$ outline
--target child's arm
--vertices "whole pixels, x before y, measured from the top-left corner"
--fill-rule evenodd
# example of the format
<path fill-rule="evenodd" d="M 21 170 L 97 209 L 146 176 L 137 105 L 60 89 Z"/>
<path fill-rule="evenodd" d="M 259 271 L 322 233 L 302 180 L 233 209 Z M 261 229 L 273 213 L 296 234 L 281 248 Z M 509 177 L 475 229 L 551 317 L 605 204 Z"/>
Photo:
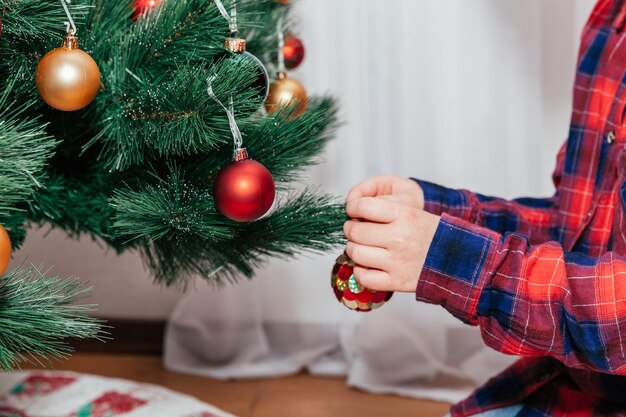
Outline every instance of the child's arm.
<path fill-rule="evenodd" d="M 558 242 L 551 242 L 532 246 L 525 236 L 514 234 L 502 235 L 487 229 L 444 214 L 435 233 L 417 284 L 416 296 L 418 300 L 441 305 L 464 322 L 481 327 L 483 338 L 487 345 L 504 353 L 528 356 L 553 356 L 569 367 L 586 369 L 615 374 L 626 374 L 626 257 L 610 252 L 597 258 L 575 253 L 566 253 Z"/>
<path fill-rule="evenodd" d="M 440 215 L 445 213 L 482 226 L 503 234 L 509 232 L 516 232 L 527 236 L 532 243 L 542 243 L 557 238 L 552 233 L 556 224 L 558 212 L 558 193 L 550 198 L 521 198 L 510 201 L 500 198 L 489 197 L 465 190 L 453 190 L 420 180 L 416 180 L 422 189 L 424 196 L 424 209 L 433 214 Z M 557 166 L 553 175 L 553 180 L 557 191 L 560 184 L 566 146 L 562 146 L 557 159 Z"/>

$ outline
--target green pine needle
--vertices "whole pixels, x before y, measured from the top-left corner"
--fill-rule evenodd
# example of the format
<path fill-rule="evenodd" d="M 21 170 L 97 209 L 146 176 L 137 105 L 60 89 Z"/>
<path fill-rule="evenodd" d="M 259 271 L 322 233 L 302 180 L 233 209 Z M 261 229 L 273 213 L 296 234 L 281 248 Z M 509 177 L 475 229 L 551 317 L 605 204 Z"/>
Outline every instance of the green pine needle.
<path fill-rule="evenodd" d="M 82 339 L 95 337 L 102 340 L 105 336 L 101 327 L 103 321 L 87 316 L 93 311 L 94 305 L 74 303 L 85 296 L 90 289 L 83 288 L 75 278 L 62 279 L 57 277 L 46 277 L 41 268 L 31 267 L 26 269 L 18 268 L 0 278 L 0 369 L 9 370 L 16 367 L 20 362 L 33 360 L 32 355 L 43 361 L 64 358 L 73 350 L 65 341 L 66 338 Z"/>
<path fill-rule="evenodd" d="M 0 191 L 2 195 L 0 202 L 0 222 L 8 231 L 15 248 L 21 243 L 25 236 L 25 231 L 23 227 L 27 213 L 22 203 L 32 199 L 34 191 L 42 186 L 45 177 L 44 166 L 53 153 L 53 150 L 57 143 L 45 132 L 45 126 L 40 123 L 37 117 L 29 118 L 28 113 L 35 106 L 32 100 L 20 103 L 11 100 L 10 93 L 15 86 L 15 80 L 4 83 L 4 87 L 0 92 Z"/>
<path fill-rule="evenodd" d="M 290 195 L 268 216 L 252 223 L 236 223 L 225 218 L 217 212 L 213 213 L 215 219 L 229 225 L 235 233 L 232 237 L 222 240 L 216 244 L 208 245 L 199 236 L 189 236 L 185 239 L 166 239 L 154 240 L 143 250 L 147 263 L 155 273 L 157 281 L 169 285 L 185 283 L 184 278 L 199 275 L 212 283 L 235 282 L 242 276 L 252 277 L 256 268 L 266 262 L 269 257 L 293 258 L 304 250 L 312 252 L 324 252 L 337 249 L 345 242 L 342 232 L 342 226 L 346 219 L 344 206 L 333 202 L 332 197 L 311 189 L 306 189 L 300 193 Z"/>
<path fill-rule="evenodd" d="M 173 167 L 167 181 L 158 181 L 156 185 L 147 185 L 137 192 L 129 189 L 120 189 L 115 192 L 111 204 L 116 212 L 114 227 L 119 235 L 127 236 L 131 239 L 146 238 L 149 244 L 162 239 L 186 240 L 192 236 L 202 240 L 204 245 L 216 245 L 222 240 L 230 237 L 232 233 L 221 217 L 216 216 L 215 204 L 211 192 L 207 189 L 198 189 L 191 183 L 185 180 L 184 174 L 180 169 Z"/>

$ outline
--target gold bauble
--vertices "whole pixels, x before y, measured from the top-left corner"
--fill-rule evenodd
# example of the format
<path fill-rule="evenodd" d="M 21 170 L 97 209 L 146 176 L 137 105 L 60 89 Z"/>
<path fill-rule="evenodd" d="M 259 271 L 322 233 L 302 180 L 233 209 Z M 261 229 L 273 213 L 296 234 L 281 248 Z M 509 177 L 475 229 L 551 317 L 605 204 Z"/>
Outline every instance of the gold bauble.
<path fill-rule="evenodd" d="M 40 95 L 47 104 L 56 109 L 66 111 L 74 111 L 83 108 L 92 102 L 97 94 L 100 87 L 100 74 L 97 64 L 90 55 L 79 49 L 76 36 L 68 34 L 64 39 L 62 46 L 47 53 L 41 60 L 38 65 L 35 76 L 36 85 Z"/>
<path fill-rule="evenodd" d="M 5 228 L 0 224 L 0 275 L 2 275 L 6 270 L 11 259 L 11 252 L 12 254 L 11 245 L 11 241 L 7 232 Z"/>
<path fill-rule="evenodd" d="M 277 80 L 271 84 L 268 96 L 265 102 L 265 107 L 268 113 L 272 114 L 284 107 L 295 105 L 295 108 L 292 114 L 293 117 L 301 115 L 306 111 L 308 103 L 307 92 L 301 83 L 295 79 L 289 78 L 282 72 Z"/>

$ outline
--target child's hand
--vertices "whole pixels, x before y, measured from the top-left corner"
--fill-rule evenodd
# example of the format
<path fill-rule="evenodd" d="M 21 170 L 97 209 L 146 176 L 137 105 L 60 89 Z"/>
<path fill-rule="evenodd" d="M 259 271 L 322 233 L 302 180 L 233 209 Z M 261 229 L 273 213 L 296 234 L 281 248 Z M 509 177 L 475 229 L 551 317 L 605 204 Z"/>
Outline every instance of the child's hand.
<path fill-rule="evenodd" d="M 424 207 L 424 195 L 422 190 L 416 181 L 408 178 L 397 176 L 378 176 L 369 179 L 353 187 L 348 194 L 346 200 L 347 203 L 362 197 L 376 197 L 385 196 L 389 199 L 421 209 Z"/>
<path fill-rule="evenodd" d="M 350 217 L 358 220 L 347 221 L 344 225 L 344 232 L 348 240 L 346 251 L 348 255 L 356 264 L 354 271 L 355 276 L 362 285 L 372 290 L 406 292 L 414 292 L 428 251 L 439 222 L 439 217 L 426 212 L 414 205 L 407 204 L 397 195 L 384 195 L 377 197 L 357 197 L 347 201 L 346 212 Z M 376 185 L 365 190 L 376 190 Z M 407 194 L 400 194 L 401 198 Z"/>

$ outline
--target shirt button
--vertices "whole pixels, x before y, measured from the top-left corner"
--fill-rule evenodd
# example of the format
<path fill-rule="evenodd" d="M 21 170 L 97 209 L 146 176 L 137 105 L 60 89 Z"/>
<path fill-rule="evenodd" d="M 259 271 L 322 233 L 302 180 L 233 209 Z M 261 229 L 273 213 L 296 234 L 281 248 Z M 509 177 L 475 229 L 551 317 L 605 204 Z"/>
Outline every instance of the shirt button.
<path fill-rule="evenodd" d="M 610 131 L 607 136 L 607 140 L 606 138 L 608 144 L 612 144 L 614 142 L 615 138 L 615 133 L 614 131 Z"/>
<path fill-rule="evenodd" d="M 586 218 L 588 219 L 592 216 L 593 212 L 593 210 L 591 210 L 587 213 Z"/>

